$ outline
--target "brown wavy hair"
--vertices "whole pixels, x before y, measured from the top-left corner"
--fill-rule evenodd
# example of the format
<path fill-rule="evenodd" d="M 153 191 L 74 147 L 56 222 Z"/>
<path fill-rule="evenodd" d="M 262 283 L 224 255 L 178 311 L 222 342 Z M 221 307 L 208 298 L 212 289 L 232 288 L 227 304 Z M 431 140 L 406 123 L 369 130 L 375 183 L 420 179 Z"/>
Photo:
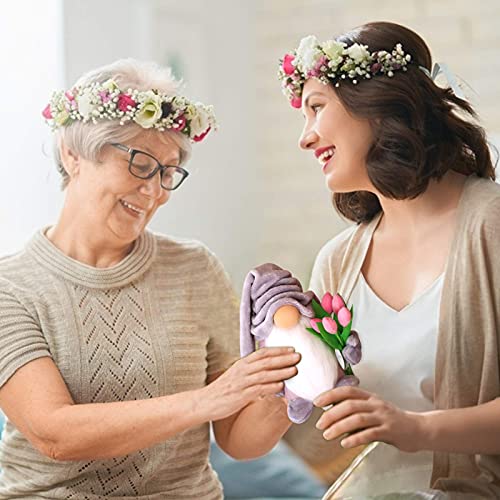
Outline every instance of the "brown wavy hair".
<path fill-rule="evenodd" d="M 413 57 L 406 72 L 399 71 L 391 78 L 383 76 L 360 82 L 356 85 L 344 84 L 334 89 L 348 111 L 358 118 L 368 119 L 374 133 L 374 141 L 366 157 L 367 174 L 375 187 L 383 196 L 399 200 L 415 198 L 425 191 L 431 179 L 440 180 L 449 169 L 463 174 L 495 179 L 495 171 L 484 130 L 476 122 L 477 116 L 470 103 L 456 96 L 450 88 L 439 88 L 418 66 L 431 71 L 432 59 L 429 48 L 420 36 L 404 26 L 387 22 L 371 22 L 335 38 L 349 45 L 356 43 L 367 45 L 370 51 L 391 50 L 397 43 L 401 43 L 404 51 Z M 347 193 L 333 193 L 333 204 L 337 211 L 346 218 L 359 223 L 371 220 L 381 209 L 377 196 L 367 190 Z"/>

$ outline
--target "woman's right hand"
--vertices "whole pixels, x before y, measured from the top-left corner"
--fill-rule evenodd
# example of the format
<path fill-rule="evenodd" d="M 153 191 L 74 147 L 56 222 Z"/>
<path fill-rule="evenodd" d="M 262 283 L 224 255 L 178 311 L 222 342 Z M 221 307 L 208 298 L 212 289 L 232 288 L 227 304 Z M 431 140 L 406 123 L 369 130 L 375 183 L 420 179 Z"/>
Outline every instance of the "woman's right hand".
<path fill-rule="evenodd" d="M 209 412 L 209 419 L 213 421 L 225 418 L 235 413 L 255 400 L 278 393 L 284 389 L 284 381 L 296 375 L 297 371 L 296 365 L 300 360 L 300 355 L 291 347 L 269 347 L 260 349 L 237 361 L 227 370 L 210 383 L 202 390 L 204 403 L 202 403 Z"/>

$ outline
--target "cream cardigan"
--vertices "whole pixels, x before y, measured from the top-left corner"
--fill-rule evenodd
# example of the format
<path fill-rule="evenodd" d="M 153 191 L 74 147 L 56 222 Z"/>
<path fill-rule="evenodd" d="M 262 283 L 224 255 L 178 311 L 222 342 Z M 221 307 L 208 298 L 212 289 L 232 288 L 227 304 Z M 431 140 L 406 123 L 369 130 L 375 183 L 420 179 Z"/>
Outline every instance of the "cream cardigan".
<path fill-rule="evenodd" d="M 458 208 L 456 228 L 445 273 L 441 303 L 435 371 L 435 408 L 442 409 L 467 407 L 485 403 L 500 396 L 500 257 L 500 184 L 473 175 L 467 178 Z M 374 232 L 380 219 L 379 214 L 372 221 L 349 228 L 325 245 L 317 257 L 312 274 L 311 287 L 320 296 L 326 291 L 339 291 L 348 301 L 361 269 Z M 460 493 L 470 493 L 477 497 L 500 498 L 500 455 L 489 456 L 446 453 L 434 453 L 432 487 L 449 492 L 450 498 L 461 498 Z"/>

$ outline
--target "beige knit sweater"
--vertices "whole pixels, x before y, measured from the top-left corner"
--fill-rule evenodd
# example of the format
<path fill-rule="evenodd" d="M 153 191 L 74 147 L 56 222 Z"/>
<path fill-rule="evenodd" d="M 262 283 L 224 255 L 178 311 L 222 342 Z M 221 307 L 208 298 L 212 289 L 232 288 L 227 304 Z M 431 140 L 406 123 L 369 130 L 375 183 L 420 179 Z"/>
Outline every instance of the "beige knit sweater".
<path fill-rule="evenodd" d="M 132 252 L 119 264 L 107 269 L 96 269 L 73 260 L 56 249 L 40 230 L 22 252 L 0 260 L 0 387 L 22 366 L 35 358 L 49 356 L 56 363 L 76 403 L 96 403 L 151 398 L 204 387 L 208 375 L 222 371 L 239 356 L 237 302 L 227 277 L 214 255 L 198 242 L 173 239 L 146 232 L 137 240 Z M 206 424 L 182 433 L 161 444 L 116 459 L 72 462 L 55 461 L 40 454 L 8 420 L 0 447 L 0 498 L 92 500 L 106 498 L 176 499 L 191 498 L 213 500 L 222 498 L 221 486 L 208 461 L 210 425 Z"/>
<path fill-rule="evenodd" d="M 437 409 L 461 408 L 482 404 L 500 396 L 500 185 L 471 175 L 467 180 L 458 208 L 456 229 L 447 263 L 442 293 L 435 372 L 435 405 Z M 312 273 L 311 287 L 320 297 L 325 291 L 340 292 L 348 301 L 359 274 L 380 216 L 370 222 L 349 228 L 325 245 L 319 254 Z M 449 498 L 461 498 L 461 493 L 469 493 L 474 498 L 500 498 L 500 454 L 495 456 L 434 453 L 432 487 L 449 492 Z"/>

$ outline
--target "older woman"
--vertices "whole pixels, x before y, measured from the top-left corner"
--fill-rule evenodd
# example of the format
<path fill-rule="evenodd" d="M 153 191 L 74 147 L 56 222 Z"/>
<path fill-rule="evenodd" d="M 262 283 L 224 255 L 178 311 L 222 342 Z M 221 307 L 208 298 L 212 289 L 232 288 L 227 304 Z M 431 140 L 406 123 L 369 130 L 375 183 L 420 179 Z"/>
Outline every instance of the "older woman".
<path fill-rule="evenodd" d="M 66 192 L 64 207 L 56 224 L 38 231 L 23 251 L 0 260 L 0 406 L 8 418 L 0 451 L 0 498 L 98 499 L 107 497 L 157 499 L 221 499 L 221 486 L 208 461 L 209 422 L 213 422 L 216 441 L 229 454 L 237 458 L 254 458 L 269 451 L 289 427 L 284 399 L 273 396 L 282 389 L 282 380 L 294 375 L 299 356 L 290 349 L 264 349 L 238 362 L 237 306 L 227 277 L 215 255 L 200 243 L 153 234 L 145 228 L 158 208 L 165 204 L 189 174 L 184 168 L 191 141 L 200 141 L 216 123 L 210 107 L 192 103 L 176 93 L 175 83 L 167 70 L 126 59 L 85 74 L 69 92 L 55 94 L 43 114 L 57 133 L 57 162 Z"/>

